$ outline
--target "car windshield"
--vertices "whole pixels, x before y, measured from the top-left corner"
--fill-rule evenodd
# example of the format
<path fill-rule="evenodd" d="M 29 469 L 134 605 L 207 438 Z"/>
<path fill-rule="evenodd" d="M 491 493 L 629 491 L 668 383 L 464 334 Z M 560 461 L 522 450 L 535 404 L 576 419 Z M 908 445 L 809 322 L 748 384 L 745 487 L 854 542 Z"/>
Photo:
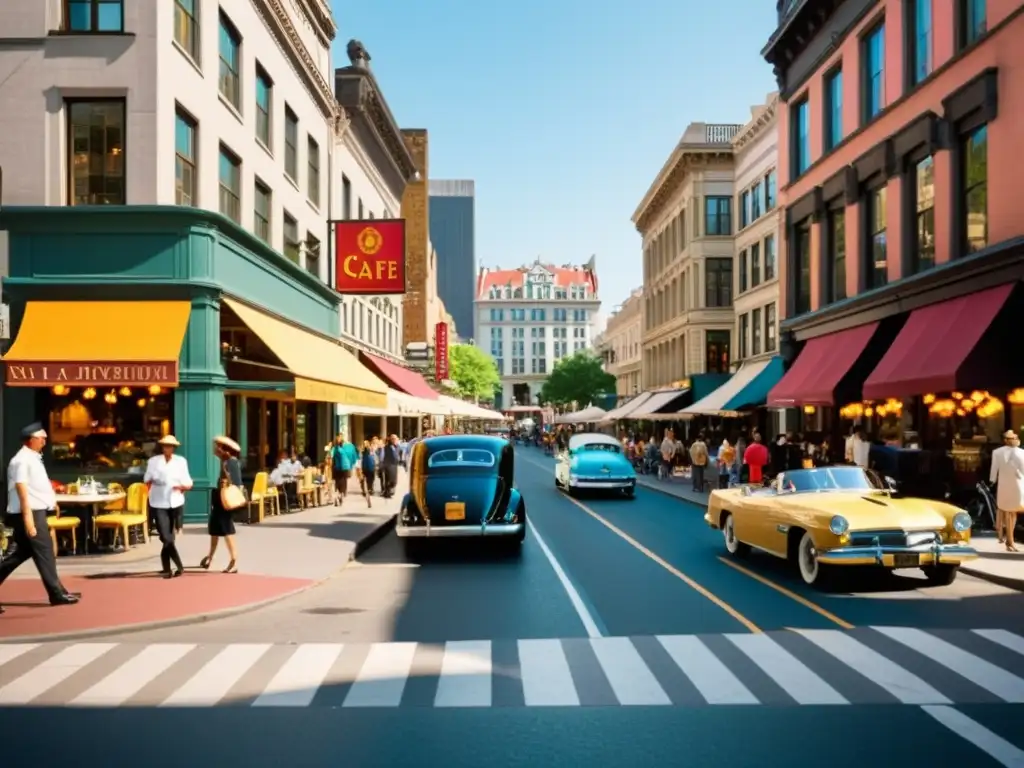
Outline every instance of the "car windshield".
<path fill-rule="evenodd" d="M 608 443 L 586 443 L 578 448 L 579 451 L 598 451 L 612 453 L 618 453 L 622 451 L 619 445 Z"/>
<path fill-rule="evenodd" d="M 489 450 L 477 448 L 452 448 L 438 450 L 430 455 L 427 464 L 430 471 L 450 472 L 455 471 L 491 471 L 495 466 L 497 462 L 496 456 Z"/>
<path fill-rule="evenodd" d="M 778 479 L 778 493 L 803 493 L 837 491 L 874 491 L 883 489 L 860 467 L 840 466 L 798 470 L 782 473 Z"/>

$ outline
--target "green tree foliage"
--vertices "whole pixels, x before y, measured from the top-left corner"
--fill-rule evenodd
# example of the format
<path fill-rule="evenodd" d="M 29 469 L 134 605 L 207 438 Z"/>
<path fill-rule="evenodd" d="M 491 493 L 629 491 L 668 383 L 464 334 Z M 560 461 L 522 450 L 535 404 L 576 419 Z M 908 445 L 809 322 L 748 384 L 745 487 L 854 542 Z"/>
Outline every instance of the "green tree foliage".
<path fill-rule="evenodd" d="M 615 377 L 604 370 L 601 359 L 588 351 L 581 351 L 559 360 L 541 389 L 540 397 L 541 401 L 563 406 L 575 401 L 583 409 L 600 395 L 615 391 Z"/>
<path fill-rule="evenodd" d="M 449 348 L 449 377 L 455 384 L 455 389 L 460 396 L 490 400 L 494 395 L 495 388 L 501 383 L 496 365 L 493 359 L 478 347 L 467 344 L 457 344 Z"/>

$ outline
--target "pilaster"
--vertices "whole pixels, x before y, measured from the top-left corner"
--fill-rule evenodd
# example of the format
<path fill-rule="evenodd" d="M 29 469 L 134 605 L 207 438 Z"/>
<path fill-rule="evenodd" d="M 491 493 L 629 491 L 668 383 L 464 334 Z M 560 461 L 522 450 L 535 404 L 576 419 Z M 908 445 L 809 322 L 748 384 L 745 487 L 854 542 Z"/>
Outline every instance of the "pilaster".
<path fill-rule="evenodd" d="M 223 386 L 183 382 L 174 392 L 174 425 L 175 435 L 182 444 L 179 450 L 188 462 L 194 485 L 192 491 L 186 494 L 185 517 L 186 522 L 201 522 L 206 520 L 210 509 L 211 493 L 219 484 L 220 466 L 212 451 L 212 439 L 223 432 L 225 421 L 225 406 Z"/>

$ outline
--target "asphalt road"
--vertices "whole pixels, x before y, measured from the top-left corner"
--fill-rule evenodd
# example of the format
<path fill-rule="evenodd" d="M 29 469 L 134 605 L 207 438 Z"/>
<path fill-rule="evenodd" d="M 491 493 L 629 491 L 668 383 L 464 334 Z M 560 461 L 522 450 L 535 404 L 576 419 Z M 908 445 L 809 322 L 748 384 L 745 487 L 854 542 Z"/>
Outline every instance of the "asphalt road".
<path fill-rule="evenodd" d="M 809 766 L 826 754 L 831 765 L 1024 765 L 1024 736 L 1018 728 L 1024 702 L 1024 595 L 965 576 L 948 588 L 929 588 L 913 575 L 848 582 L 846 590 L 826 594 L 806 589 L 782 562 L 756 555 L 739 564 L 728 560 L 719 535 L 704 525 L 699 507 L 645 488 L 633 500 L 570 499 L 554 490 L 552 462 L 533 449 L 518 449 L 517 482 L 527 499 L 531 526 L 521 557 L 448 546 L 417 563 L 406 563 L 398 539 L 390 536 L 333 579 L 295 598 L 248 614 L 201 624 L 34 647 L 0 646 L 0 712 L 6 758 L 30 757 L 31 736 L 43 740 L 49 765 L 177 765 L 198 758 L 234 765 L 473 766 L 631 766 L 643 761 L 666 765 Z M 189 735 L 158 740 L 159 748 L 123 749 L 123 735 L 142 732 Z M 54 717 L 64 732 L 92 735 L 53 744 Z"/>

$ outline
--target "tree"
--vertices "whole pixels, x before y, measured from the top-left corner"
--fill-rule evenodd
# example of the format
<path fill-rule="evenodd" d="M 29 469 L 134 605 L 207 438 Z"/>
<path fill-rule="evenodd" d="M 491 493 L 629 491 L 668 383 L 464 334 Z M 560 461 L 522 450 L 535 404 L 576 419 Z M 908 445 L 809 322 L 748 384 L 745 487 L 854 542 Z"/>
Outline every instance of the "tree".
<path fill-rule="evenodd" d="M 449 377 L 454 382 L 456 391 L 460 396 L 490 400 L 494 395 L 495 388 L 500 384 L 500 378 L 494 360 L 478 347 L 467 344 L 457 344 L 449 347 Z"/>
<path fill-rule="evenodd" d="M 602 359 L 587 351 L 580 351 L 569 357 L 563 358 L 556 363 L 551 373 L 541 389 L 540 396 L 541 401 L 563 406 L 576 402 L 579 408 L 584 408 L 600 395 L 615 391 L 616 382 L 614 376 L 604 371 Z"/>

